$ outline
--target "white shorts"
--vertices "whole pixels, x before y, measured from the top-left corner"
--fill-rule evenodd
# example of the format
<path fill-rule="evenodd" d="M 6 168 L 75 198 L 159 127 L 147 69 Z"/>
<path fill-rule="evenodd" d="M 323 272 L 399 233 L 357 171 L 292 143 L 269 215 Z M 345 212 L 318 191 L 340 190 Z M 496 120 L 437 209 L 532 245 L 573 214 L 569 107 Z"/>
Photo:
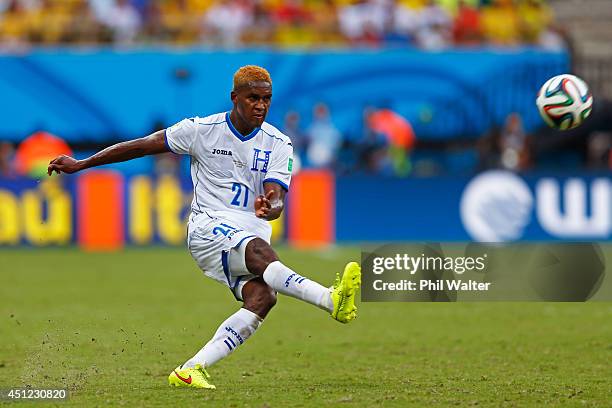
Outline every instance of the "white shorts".
<path fill-rule="evenodd" d="M 242 300 L 242 289 L 245 283 L 257 277 L 248 271 L 245 260 L 245 249 L 248 243 L 257 236 L 253 233 L 242 229 L 230 220 L 218 217 L 210 217 L 205 212 L 189 219 L 187 244 L 192 256 L 205 275 L 228 287 L 232 292 L 235 298 L 240 301 Z"/>

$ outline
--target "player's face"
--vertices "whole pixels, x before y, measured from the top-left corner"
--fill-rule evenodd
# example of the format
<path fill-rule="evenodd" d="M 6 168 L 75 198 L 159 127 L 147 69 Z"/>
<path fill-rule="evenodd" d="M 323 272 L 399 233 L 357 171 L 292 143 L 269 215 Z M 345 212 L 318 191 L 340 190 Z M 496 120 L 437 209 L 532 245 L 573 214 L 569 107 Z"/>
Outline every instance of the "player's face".
<path fill-rule="evenodd" d="M 232 98 L 235 104 L 237 113 L 244 122 L 251 128 L 260 127 L 266 118 L 271 103 L 272 93 L 272 89 L 269 83 L 265 82 L 256 82 L 253 86 L 242 89 L 235 93 Z"/>

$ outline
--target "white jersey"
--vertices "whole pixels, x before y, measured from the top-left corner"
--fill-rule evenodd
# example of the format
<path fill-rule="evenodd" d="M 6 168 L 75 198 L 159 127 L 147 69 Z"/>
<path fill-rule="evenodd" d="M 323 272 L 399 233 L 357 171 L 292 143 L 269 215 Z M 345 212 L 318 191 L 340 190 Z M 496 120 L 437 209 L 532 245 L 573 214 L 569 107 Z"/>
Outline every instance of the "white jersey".
<path fill-rule="evenodd" d="M 230 219 L 243 228 L 251 231 L 266 241 L 270 240 L 271 228 L 267 221 L 256 217 L 254 207 L 254 199 L 264 192 L 263 182 L 275 182 L 288 191 L 291 179 L 293 148 L 290 139 L 274 127 L 264 122 L 260 128 L 256 128 L 248 135 L 244 136 L 233 127 L 227 112 L 215 114 L 204 118 L 197 117 L 183 120 L 166 129 L 166 142 L 170 150 L 178 154 L 187 154 L 191 156 L 191 175 L 194 187 L 194 196 L 191 207 L 193 215 L 206 214 L 210 217 L 218 217 Z"/>

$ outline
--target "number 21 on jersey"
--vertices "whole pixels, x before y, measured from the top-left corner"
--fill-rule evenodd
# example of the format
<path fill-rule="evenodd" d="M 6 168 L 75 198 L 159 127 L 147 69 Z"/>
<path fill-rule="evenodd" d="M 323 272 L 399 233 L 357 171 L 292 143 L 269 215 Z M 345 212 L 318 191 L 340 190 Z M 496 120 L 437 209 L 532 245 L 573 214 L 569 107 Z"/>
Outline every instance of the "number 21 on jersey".
<path fill-rule="evenodd" d="M 238 206 L 247 207 L 248 201 L 249 189 L 245 186 L 239 183 L 234 182 L 232 185 L 232 190 L 235 194 L 231 202 L 231 205 Z M 241 192 L 244 191 L 244 194 Z"/>

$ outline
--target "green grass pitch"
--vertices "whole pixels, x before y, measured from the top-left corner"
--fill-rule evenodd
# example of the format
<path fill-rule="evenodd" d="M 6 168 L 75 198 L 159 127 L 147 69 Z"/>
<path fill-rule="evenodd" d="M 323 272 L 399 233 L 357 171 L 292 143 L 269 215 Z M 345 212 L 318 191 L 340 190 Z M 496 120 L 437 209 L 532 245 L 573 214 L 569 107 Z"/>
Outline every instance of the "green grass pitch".
<path fill-rule="evenodd" d="M 0 250 L 0 387 L 69 387 L 71 399 L 56 406 L 218 406 L 222 407 L 349 406 L 534 406 L 553 405 L 576 406 L 611 406 L 612 385 L 612 303 L 561 304 L 549 303 L 469 303 L 451 304 L 367 303 L 360 306 L 358 320 L 343 326 L 316 308 L 282 296 L 261 329 L 238 351 L 209 370 L 218 389 L 212 392 L 171 388 L 166 384 L 169 372 L 196 352 L 206 342 L 223 319 L 240 307 L 226 288 L 204 277 L 185 249 L 148 248 L 105 254 L 82 253 L 75 249 Z M 360 256 L 357 247 L 307 252 L 281 248 L 278 252 L 288 266 L 327 285 L 348 259 Z"/>

